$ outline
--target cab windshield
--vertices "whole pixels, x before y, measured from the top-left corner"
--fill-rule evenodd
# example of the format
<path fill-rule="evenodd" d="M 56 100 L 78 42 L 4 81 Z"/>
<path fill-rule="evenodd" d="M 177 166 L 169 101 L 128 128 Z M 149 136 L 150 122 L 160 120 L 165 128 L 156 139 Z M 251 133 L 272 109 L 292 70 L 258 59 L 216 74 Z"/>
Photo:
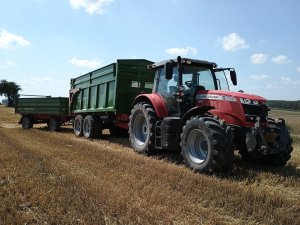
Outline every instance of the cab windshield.
<path fill-rule="evenodd" d="M 214 79 L 212 73 L 210 69 L 206 67 L 192 66 L 186 66 L 184 67 L 183 68 L 183 84 L 187 89 L 193 87 L 201 86 L 201 89 L 206 90 L 214 90 L 216 89 Z"/>
<path fill-rule="evenodd" d="M 218 90 L 222 90 L 229 91 L 229 87 L 228 82 L 225 71 L 215 71 L 215 74 L 217 81 Z"/>
<path fill-rule="evenodd" d="M 183 81 L 183 85 L 186 91 L 186 93 L 189 89 L 193 89 L 200 86 L 202 90 L 215 90 L 217 89 L 216 85 L 217 85 L 214 80 L 214 77 L 210 68 L 198 66 L 189 66 L 185 65 L 184 67 L 183 65 L 183 72 L 182 77 Z M 159 79 L 157 92 L 166 92 L 168 93 L 173 92 L 177 92 L 178 72 L 178 71 L 177 67 L 173 67 L 173 74 L 172 79 L 168 80 L 165 77 L 164 71 L 161 67 L 158 72 L 158 77 Z"/>

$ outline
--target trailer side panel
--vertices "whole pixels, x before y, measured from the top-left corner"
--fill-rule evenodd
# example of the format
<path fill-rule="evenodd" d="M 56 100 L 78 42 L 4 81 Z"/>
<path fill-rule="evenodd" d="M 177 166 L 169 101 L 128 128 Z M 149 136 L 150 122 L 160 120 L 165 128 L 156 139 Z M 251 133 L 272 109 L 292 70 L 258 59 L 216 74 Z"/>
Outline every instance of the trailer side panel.
<path fill-rule="evenodd" d="M 117 62 L 88 73 L 77 78 L 71 79 L 70 92 L 70 107 L 71 113 L 78 114 L 88 114 L 92 113 L 101 114 L 130 114 L 131 106 L 134 98 L 141 92 L 150 93 L 152 90 L 154 75 L 153 71 L 147 70 L 147 65 L 152 63 L 151 61 L 140 59 L 130 59 L 126 60 L 117 60 Z"/>
<path fill-rule="evenodd" d="M 64 116 L 68 116 L 69 110 L 69 99 L 65 97 L 50 97 L 48 98 L 21 98 L 17 99 L 15 108 L 15 112 L 19 114 L 26 115 L 43 115 Z"/>

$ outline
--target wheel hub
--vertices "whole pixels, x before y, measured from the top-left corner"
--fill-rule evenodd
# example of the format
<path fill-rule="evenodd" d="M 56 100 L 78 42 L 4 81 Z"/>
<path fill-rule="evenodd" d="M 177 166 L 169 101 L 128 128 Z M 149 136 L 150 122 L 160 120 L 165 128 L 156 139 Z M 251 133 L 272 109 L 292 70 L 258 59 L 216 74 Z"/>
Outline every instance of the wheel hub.
<path fill-rule="evenodd" d="M 87 135 L 90 134 L 90 127 L 88 123 L 83 124 L 86 125 L 84 127 L 84 131 Z"/>
<path fill-rule="evenodd" d="M 144 116 L 140 114 L 141 115 L 137 115 L 135 120 L 134 121 L 133 127 L 134 133 L 135 142 L 139 145 L 144 145 L 146 141 L 148 133 L 148 129 L 147 122 Z"/>
<path fill-rule="evenodd" d="M 194 163 L 199 164 L 203 163 L 206 159 L 208 155 L 208 147 L 206 139 L 204 135 L 201 130 L 197 129 L 195 129 L 189 132 L 187 139 L 187 146 L 189 150 L 189 155 L 191 159 Z"/>

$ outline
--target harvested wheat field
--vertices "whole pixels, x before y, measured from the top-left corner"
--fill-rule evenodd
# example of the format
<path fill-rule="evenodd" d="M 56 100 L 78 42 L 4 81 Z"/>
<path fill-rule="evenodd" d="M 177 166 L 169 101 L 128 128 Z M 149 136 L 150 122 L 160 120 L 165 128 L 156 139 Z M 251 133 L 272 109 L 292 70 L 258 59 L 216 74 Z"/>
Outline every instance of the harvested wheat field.
<path fill-rule="evenodd" d="M 153 157 L 147 157 L 134 153 L 129 146 L 129 141 L 125 138 L 112 138 L 108 135 L 103 135 L 102 139 L 91 141 L 74 137 L 71 126 L 64 127 L 61 132 L 49 132 L 46 127 L 42 125 L 30 130 L 22 130 L 18 124 L 19 116 L 14 114 L 13 109 L 0 106 L 0 224 L 300 224 L 300 113 L 281 111 L 273 111 L 276 116 L 285 117 L 291 129 L 294 142 L 294 150 L 292 158 L 285 168 L 274 168 L 248 164 L 243 162 L 237 154 L 233 170 L 227 174 L 218 174 L 213 176 L 194 173 L 182 165 L 180 155 L 169 152 L 161 153 Z"/>

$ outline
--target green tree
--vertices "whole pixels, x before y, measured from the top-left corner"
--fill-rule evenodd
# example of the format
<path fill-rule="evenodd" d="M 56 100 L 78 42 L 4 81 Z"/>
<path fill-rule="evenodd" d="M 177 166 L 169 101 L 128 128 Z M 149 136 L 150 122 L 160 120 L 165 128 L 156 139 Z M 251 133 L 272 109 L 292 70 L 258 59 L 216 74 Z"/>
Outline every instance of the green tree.
<path fill-rule="evenodd" d="M 20 85 L 19 85 L 14 82 L 8 81 L 4 79 L 0 81 L 0 96 L 4 95 L 8 100 L 8 106 L 13 106 L 14 104 L 15 99 L 18 92 L 22 90 Z"/>

